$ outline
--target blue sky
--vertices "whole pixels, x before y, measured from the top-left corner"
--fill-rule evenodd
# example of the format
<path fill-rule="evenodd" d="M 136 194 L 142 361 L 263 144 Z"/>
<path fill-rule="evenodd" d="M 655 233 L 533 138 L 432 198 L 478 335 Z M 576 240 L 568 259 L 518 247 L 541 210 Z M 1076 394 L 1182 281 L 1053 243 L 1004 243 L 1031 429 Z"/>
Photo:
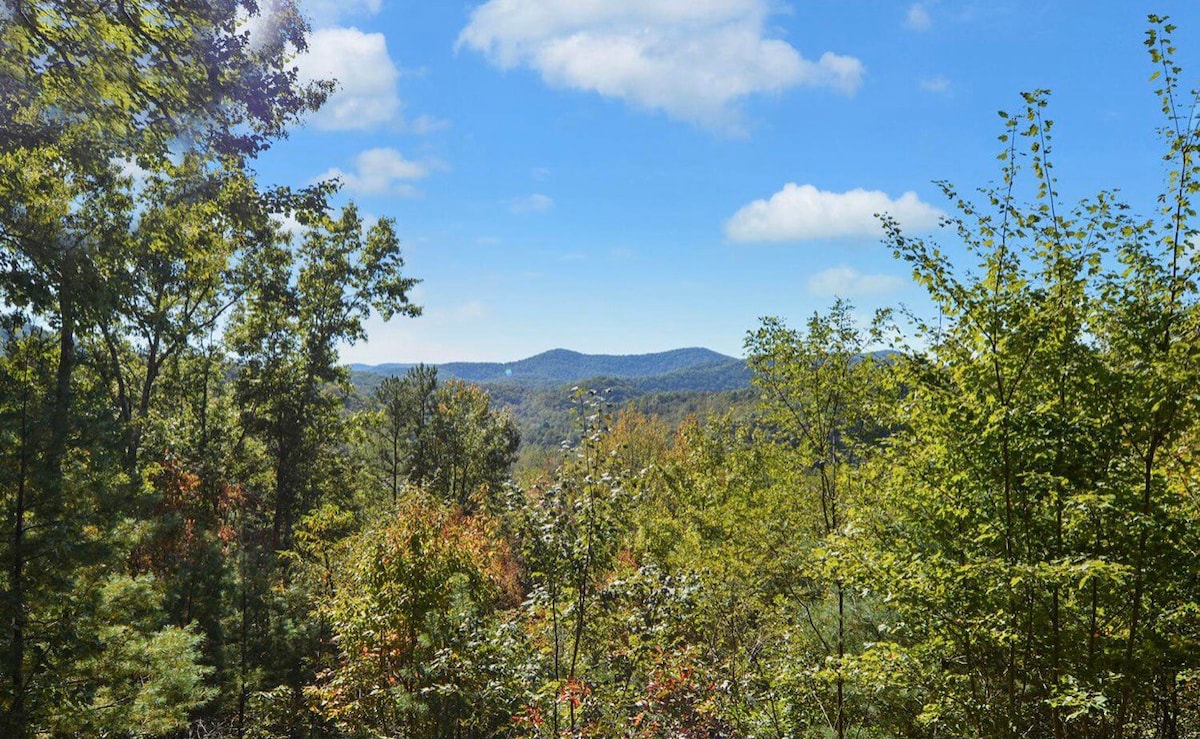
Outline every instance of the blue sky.
<path fill-rule="evenodd" d="M 1200 6 L 1193 2 L 1031 2 L 795 0 L 493 0 L 462 3 L 424 0 L 300 0 L 315 29 L 310 50 L 297 64 L 307 78 L 336 77 L 341 88 L 323 109 L 262 157 L 256 166 L 265 183 L 296 184 L 336 175 L 364 213 L 395 218 L 410 275 L 423 280 L 415 295 L 424 317 L 369 323 L 370 340 L 341 352 L 351 362 L 509 361 L 557 347 L 624 355 L 697 345 L 740 356 L 744 336 L 767 314 L 798 324 L 842 294 L 866 314 L 883 305 L 926 306 L 907 269 L 881 245 L 872 213 L 886 208 L 914 233 L 934 233 L 939 212 L 950 210 L 933 181 L 950 180 L 965 192 L 996 179 L 1000 109 L 1016 110 L 1021 91 L 1049 87 L 1055 130 L 1055 169 L 1068 201 L 1117 186 L 1137 211 L 1149 215 L 1164 174 L 1155 130 L 1161 123 L 1143 40 L 1148 10 L 1171 15 L 1184 67 L 1200 82 Z M 958 254 L 948 233 L 938 237 L 951 255 Z"/>

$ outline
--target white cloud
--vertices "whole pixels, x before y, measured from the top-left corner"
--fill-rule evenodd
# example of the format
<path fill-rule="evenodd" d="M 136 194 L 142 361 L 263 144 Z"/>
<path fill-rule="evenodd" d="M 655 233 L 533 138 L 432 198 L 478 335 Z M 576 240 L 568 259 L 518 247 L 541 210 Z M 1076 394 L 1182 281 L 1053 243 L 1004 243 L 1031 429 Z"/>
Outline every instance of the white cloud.
<path fill-rule="evenodd" d="M 939 94 L 944 94 L 950 92 L 950 82 L 944 75 L 937 75 L 931 78 L 927 78 L 920 80 L 919 85 L 920 89 L 924 91 Z"/>
<path fill-rule="evenodd" d="M 312 33 L 307 52 L 296 60 L 302 82 L 332 79 L 337 80 L 337 89 L 311 120 L 317 128 L 328 130 L 361 130 L 375 128 L 383 123 L 400 123 L 402 106 L 397 90 L 400 72 L 389 56 L 385 36 L 380 33 L 365 33 L 355 28 L 324 28 Z"/>
<path fill-rule="evenodd" d="M 346 189 L 352 192 L 369 195 L 388 194 L 411 196 L 419 194 L 410 181 L 423 179 L 429 175 L 431 168 L 429 164 L 407 160 L 397 150 L 389 148 L 377 148 L 361 152 L 355 159 L 356 170 L 349 172 L 334 167 L 316 179 L 322 180 L 336 178 L 340 179 Z"/>
<path fill-rule="evenodd" d="M 911 5 L 908 9 L 904 24 L 907 29 L 915 31 L 928 31 L 932 26 L 932 20 L 926 3 L 918 2 Z"/>
<path fill-rule="evenodd" d="M 291 237 L 294 243 L 298 243 L 303 236 L 305 230 L 303 225 L 291 214 L 274 214 L 270 217 L 278 225 L 281 232 Z"/>
<path fill-rule="evenodd" d="M 904 228 L 914 231 L 924 231 L 934 228 L 943 214 L 938 209 L 921 201 L 912 190 L 893 200 L 883 191 L 856 189 L 841 193 L 820 190 L 812 185 L 789 183 L 767 200 L 757 200 L 743 207 L 725 223 L 725 234 L 730 240 L 738 242 L 773 241 L 796 241 L 850 237 L 879 237 L 883 232 L 876 214 L 886 213 L 897 219 Z"/>
<path fill-rule="evenodd" d="M 749 95 L 780 92 L 796 86 L 822 87 L 852 95 L 861 84 L 865 68 L 858 59 L 826 51 L 816 62 L 805 58 L 785 40 L 767 37 L 766 22 L 773 4 L 767 0 L 490 0 L 474 10 L 456 45 L 474 49 L 505 70 L 522 65 L 536 70 L 550 86 L 588 91 L 715 128 L 738 129 L 739 123 L 738 103 Z"/>
<path fill-rule="evenodd" d="M 554 204 L 553 199 L 541 193 L 535 193 L 528 196 L 512 201 L 509 206 L 511 213 L 518 214 L 545 213 L 552 209 Z"/>
<path fill-rule="evenodd" d="M 829 297 L 877 296 L 893 292 L 904 284 L 904 280 L 894 275 L 876 275 L 864 274 L 850 266 L 840 266 L 821 271 L 811 276 L 807 283 L 808 292 L 814 296 Z"/>

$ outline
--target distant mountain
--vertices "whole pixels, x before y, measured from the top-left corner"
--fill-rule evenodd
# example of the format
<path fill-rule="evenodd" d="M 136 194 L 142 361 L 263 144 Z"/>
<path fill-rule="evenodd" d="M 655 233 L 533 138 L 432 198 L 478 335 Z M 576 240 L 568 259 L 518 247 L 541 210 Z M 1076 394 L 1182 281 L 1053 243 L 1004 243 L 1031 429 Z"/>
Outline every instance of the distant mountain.
<path fill-rule="evenodd" d="M 753 405 L 754 393 L 749 389 L 751 373 L 743 360 L 698 347 L 650 354 L 622 356 L 610 355 L 589 355 L 560 348 L 510 363 L 450 363 L 437 365 L 439 379 L 455 378 L 479 385 L 489 393 L 495 403 L 512 411 L 520 429 L 525 455 L 530 449 L 557 450 L 562 441 L 575 433 L 571 396 L 572 385 L 602 391 L 614 408 L 634 407 L 659 417 L 674 426 L 689 414 L 703 415 L 734 410 L 745 415 Z M 363 403 L 386 376 L 403 374 L 415 365 L 407 364 L 355 365 L 351 365 L 351 379 L 357 391 L 355 403 Z"/>
<path fill-rule="evenodd" d="M 437 365 L 439 379 L 455 378 L 477 384 L 489 393 L 494 404 L 511 411 L 521 432 L 522 454 L 518 467 L 556 453 L 563 440 L 577 434 L 576 418 L 571 414 L 573 385 L 603 392 L 613 409 L 631 408 L 659 418 L 673 428 L 690 415 L 702 418 L 712 414 L 727 414 L 740 419 L 752 415 L 758 394 L 750 385 L 752 374 L 745 361 L 702 348 L 687 348 L 651 354 L 622 356 L 612 355 L 589 355 L 560 348 L 510 363 L 450 363 Z M 386 376 L 403 374 L 416 365 L 409 364 L 351 365 L 351 379 L 356 391 L 351 401 L 357 408 L 367 405 L 369 396 Z M 888 350 L 869 353 L 876 361 L 893 361 L 899 354 Z"/>
<path fill-rule="evenodd" d="M 744 360 L 730 358 L 649 376 L 628 376 L 604 375 L 575 380 L 576 384 L 595 389 L 613 388 L 632 395 L 671 392 L 720 392 L 747 389 L 750 385 L 751 373 Z"/>
<path fill-rule="evenodd" d="M 744 361 L 702 348 L 685 348 L 663 352 L 638 355 L 590 355 L 563 349 L 555 349 L 524 359 L 508 363 L 478 363 L 458 362 L 435 365 L 441 379 L 454 378 L 481 384 L 513 385 L 521 387 L 544 388 L 579 382 L 589 378 L 610 378 L 638 381 L 633 383 L 642 392 L 683 390 L 712 391 L 744 388 L 749 385 L 749 374 Z M 414 364 L 392 364 L 370 365 L 352 364 L 350 369 L 357 375 L 364 373 L 387 376 L 405 374 Z"/>

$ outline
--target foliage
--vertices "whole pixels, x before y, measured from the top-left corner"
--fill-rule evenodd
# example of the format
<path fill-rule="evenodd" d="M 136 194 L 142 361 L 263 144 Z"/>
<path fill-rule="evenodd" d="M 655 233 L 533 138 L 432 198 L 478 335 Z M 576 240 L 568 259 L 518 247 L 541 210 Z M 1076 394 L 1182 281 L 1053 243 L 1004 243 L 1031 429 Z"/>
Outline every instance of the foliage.
<path fill-rule="evenodd" d="M 223 155 L 252 156 L 284 133 L 303 111 L 317 107 L 331 88 L 329 83 L 299 86 L 290 55 L 305 49 L 307 29 L 293 2 L 273 2 L 271 31 L 253 39 L 242 28 L 247 18 L 260 14 L 258 4 L 249 0 L 155 0 L 87 5 L 67 0 L 30 0 L 9 5 L 0 20 L 0 46 L 6 50 L 0 72 L 5 103 L 0 109 L 0 153 L 54 144 L 91 156 L 135 156 L 141 161 L 159 158 L 180 141 L 192 141 L 196 147 Z"/>
<path fill-rule="evenodd" d="M 484 518 L 467 516 L 425 498 L 405 499 L 393 519 L 347 539 L 330 578 L 328 592 L 318 600 L 318 614 L 330 624 L 338 654 L 333 666 L 319 674 L 306 694 L 324 718 L 352 736 L 387 734 L 421 737 L 484 734 L 503 724 L 512 713 L 514 697 L 504 680 L 510 654 L 488 634 L 504 628 L 496 613 L 500 604 L 513 601 L 516 594 L 512 560 L 503 544 L 496 541 L 494 525 Z"/>
<path fill-rule="evenodd" d="M 136 734 L 156 737 L 187 727 L 191 711 L 211 698 L 212 690 L 203 684 L 209 670 L 198 665 L 199 637 L 190 629 L 164 625 L 155 604 L 157 598 L 152 577 L 111 576 L 98 581 L 78 584 L 76 596 L 96 600 L 88 609 L 78 612 L 82 617 L 75 627 L 76 638 L 84 646 L 69 673 L 58 676 L 69 688 L 59 695 L 60 706 L 48 723 L 52 731 L 77 735 Z"/>
<path fill-rule="evenodd" d="M 289 55 L 304 50 L 304 25 L 291 1 L 263 5 L 276 22 L 249 33 L 250 0 L 29 1 L 0 10 L 0 507 L 0 733 L 5 736 L 414 737 L 1069 737 L 1177 739 L 1200 731 L 1200 522 L 1200 473 L 1196 468 L 1200 334 L 1194 196 L 1200 186 L 1198 137 L 1165 20 L 1152 17 L 1147 39 L 1164 112 L 1169 178 L 1156 215 L 1141 219 L 1109 191 L 1065 208 L 1055 188 L 1046 92 L 1028 93 L 1019 115 L 1002 114 L 1001 180 L 970 198 L 942 185 L 955 210 L 942 233 L 976 262 L 968 269 L 884 217 L 888 243 L 930 293 L 936 313 L 890 345 L 885 314 L 867 329 L 842 300 L 796 329 L 768 318 L 747 337 L 747 363 L 695 349 L 638 358 L 588 357 L 558 350 L 511 366 L 515 379 L 481 388 L 421 366 L 355 397 L 337 350 L 364 338 L 369 316 L 417 315 L 392 220 L 366 225 L 353 205 L 332 211 L 330 185 L 262 190 L 248 161 L 331 88 L 298 84 Z M 545 388 L 565 373 L 609 376 L 608 390 Z M 521 428 L 530 442 L 519 485 L 509 480 Z M 753 389 L 703 394 L 678 389 L 740 386 L 753 371 Z"/>
<path fill-rule="evenodd" d="M 506 412 L 492 410 L 489 394 L 476 386 L 455 380 L 438 385 L 436 369 L 419 365 L 401 378 L 388 378 L 376 388 L 375 399 L 380 406 L 379 417 L 373 424 L 378 448 L 378 461 L 394 502 L 399 494 L 400 480 L 428 491 L 470 513 L 500 489 L 515 458 L 520 437 L 515 424 Z"/>
<path fill-rule="evenodd" d="M 337 219 L 318 213 L 306 230 L 295 260 L 284 240 L 276 239 L 256 254 L 257 262 L 248 268 L 253 284 L 233 314 L 226 337 L 240 364 L 236 385 L 244 419 L 250 428 L 264 435 L 275 463 L 272 542 L 275 549 L 288 546 L 294 521 L 315 503 L 311 482 L 319 450 L 338 421 L 340 397 L 330 386 L 345 384 L 345 370 L 336 363 L 337 344 L 355 342 L 366 336 L 362 324 L 373 309 L 386 319 L 398 314 L 415 315 L 420 311 L 406 300 L 415 280 L 400 276 L 399 244 L 390 221 L 382 219 L 365 231 L 354 205 L 345 207 Z"/>
<path fill-rule="evenodd" d="M 1058 202 L 1050 161 L 1050 123 L 1043 118 L 1046 95 L 1028 93 L 1024 113 L 1004 118 L 1003 182 L 978 206 L 945 187 L 961 213 L 951 223 L 979 263 L 977 274 L 962 276 L 933 245 L 906 236 L 889 221 L 889 239 L 899 256 L 909 261 L 948 319 L 939 330 L 924 329 L 932 350 L 901 363 L 909 391 L 900 421 L 905 428 L 881 463 L 879 493 L 886 503 L 863 515 L 862 541 L 870 548 L 855 583 L 883 594 L 896 615 L 892 637 L 864 654 L 862 665 L 878 664 L 877 648 L 908 665 L 904 670 L 876 676 L 892 691 L 894 731 L 933 730 L 976 735 L 1171 736 L 1180 719 L 1180 706 L 1162 697 L 1175 693 L 1181 667 L 1194 659 L 1195 642 L 1168 637 L 1198 594 L 1173 576 L 1194 561 L 1193 520 L 1173 502 L 1185 467 L 1171 461 L 1185 454 L 1195 422 L 1196 288 L 1189 250 L 1195 132 L 1179 124 L 1167 133 L 1173 172 L 1160 217 L 1138 222 L 1105 192 L 1069 211 Z M 1173 108 L 1178 73 L 1156 25 L 1149 36 L 1155 60 L 1164 65 L 1163 106 Z M 1020 205 L 1017 188 L 1024 169 L 1032 173 L 1033 205 Z"/>
<path fill-rule="evenodd" d="M 755 371 L 755 384 L 761 388 L 760 417 L 769 435 L 764 441 L 774 479 L 793 488 L 793 504 L 804 510 L 792 532 L 806 547 L 788 549 L 797 569 L 793 577 L 781 581 L 788 600 L 784 609 L 802 613 L 808 629 L 788 635 L 785 663 L 775 665 L 781 690 L 792 693 L 782 701 L 780 720 L 813 730 L 823 726 L 842 738 L 870 716 L 869 705 L 857 705 L 846 676 L 846 652 L 856 650 L 870 630 L 852 589 L 847 588 L 839 540 L 852 524 L 847 512 L 852 500 L 862 496 L 862 471 L 889 432 L 890 408 L 897 398 L 888 361 L 868 352 L 869 342 L 878 339 L 878 330 L 864 331 L 856 327 L 851 304 L 838 300 L 827 315 L 813 315 L 803 332 L 792 331 L 775 319 L 764 319 L 761 328 L 747 337 L 748 363 Z M 819 711 L 803 706 L 797 695 L 808 695 Z"/>

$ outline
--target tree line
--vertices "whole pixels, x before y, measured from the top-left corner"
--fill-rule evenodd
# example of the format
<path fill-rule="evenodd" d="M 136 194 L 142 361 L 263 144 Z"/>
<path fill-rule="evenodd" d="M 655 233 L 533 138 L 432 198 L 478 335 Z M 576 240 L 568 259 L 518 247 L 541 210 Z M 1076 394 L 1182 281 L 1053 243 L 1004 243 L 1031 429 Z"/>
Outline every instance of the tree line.
<path fill-rule="evenodd" d="M 325 98 L 329 83 L 300 84 L 288 60 L 304 49 L 306 26 L 291 2 L 272 3 L 273 21 L 251 35 L 245 21 L 263 10 L 250 0 L 13 0 L 0 7 L 0 499 L 0 734 L 15 737 L 942 737 L 1186 738 L 1200 732 L 1200 511 L 1195 460 L 1200 344 L 1194 252 L 1197 137 L 1166 20 L 1151 16 L 1147 42 L 1165 115 L 1166 185 L 1153 215 L 1141 216 L 1108 191 L 1071 206 L 1061 201 L 1053 174 L 1046 92 L 1027 93 L 1019 112 L 1001 114 L 1000 181 L 969 197 L 942 185 L 955 210 L 942 233 L 975 261 L 966 269 L 931 239 L 914 238 L 885 216 L 886 242 L 930 293 L 935 316 L 882 313 L 866 327 L 842 300 L 798 328 L 767 318 L 745 341 L 758 399 L 753 415 L 693 417 L 677 425 L 612 405 L 605 393 L 578 387 L 570 398 L 575 428 L 556 457 L 512 483 L 517 426 L 482 390 L 420 367 L 379 384 L 366 405 L 355 403 L 336 348 L 363 339 L 367 315 L 416 316 L 393 221 L 366 225 L 354 206 L 332 207 L 333 186 L 264 187 L 252 168 L 254 158 Z"/>

